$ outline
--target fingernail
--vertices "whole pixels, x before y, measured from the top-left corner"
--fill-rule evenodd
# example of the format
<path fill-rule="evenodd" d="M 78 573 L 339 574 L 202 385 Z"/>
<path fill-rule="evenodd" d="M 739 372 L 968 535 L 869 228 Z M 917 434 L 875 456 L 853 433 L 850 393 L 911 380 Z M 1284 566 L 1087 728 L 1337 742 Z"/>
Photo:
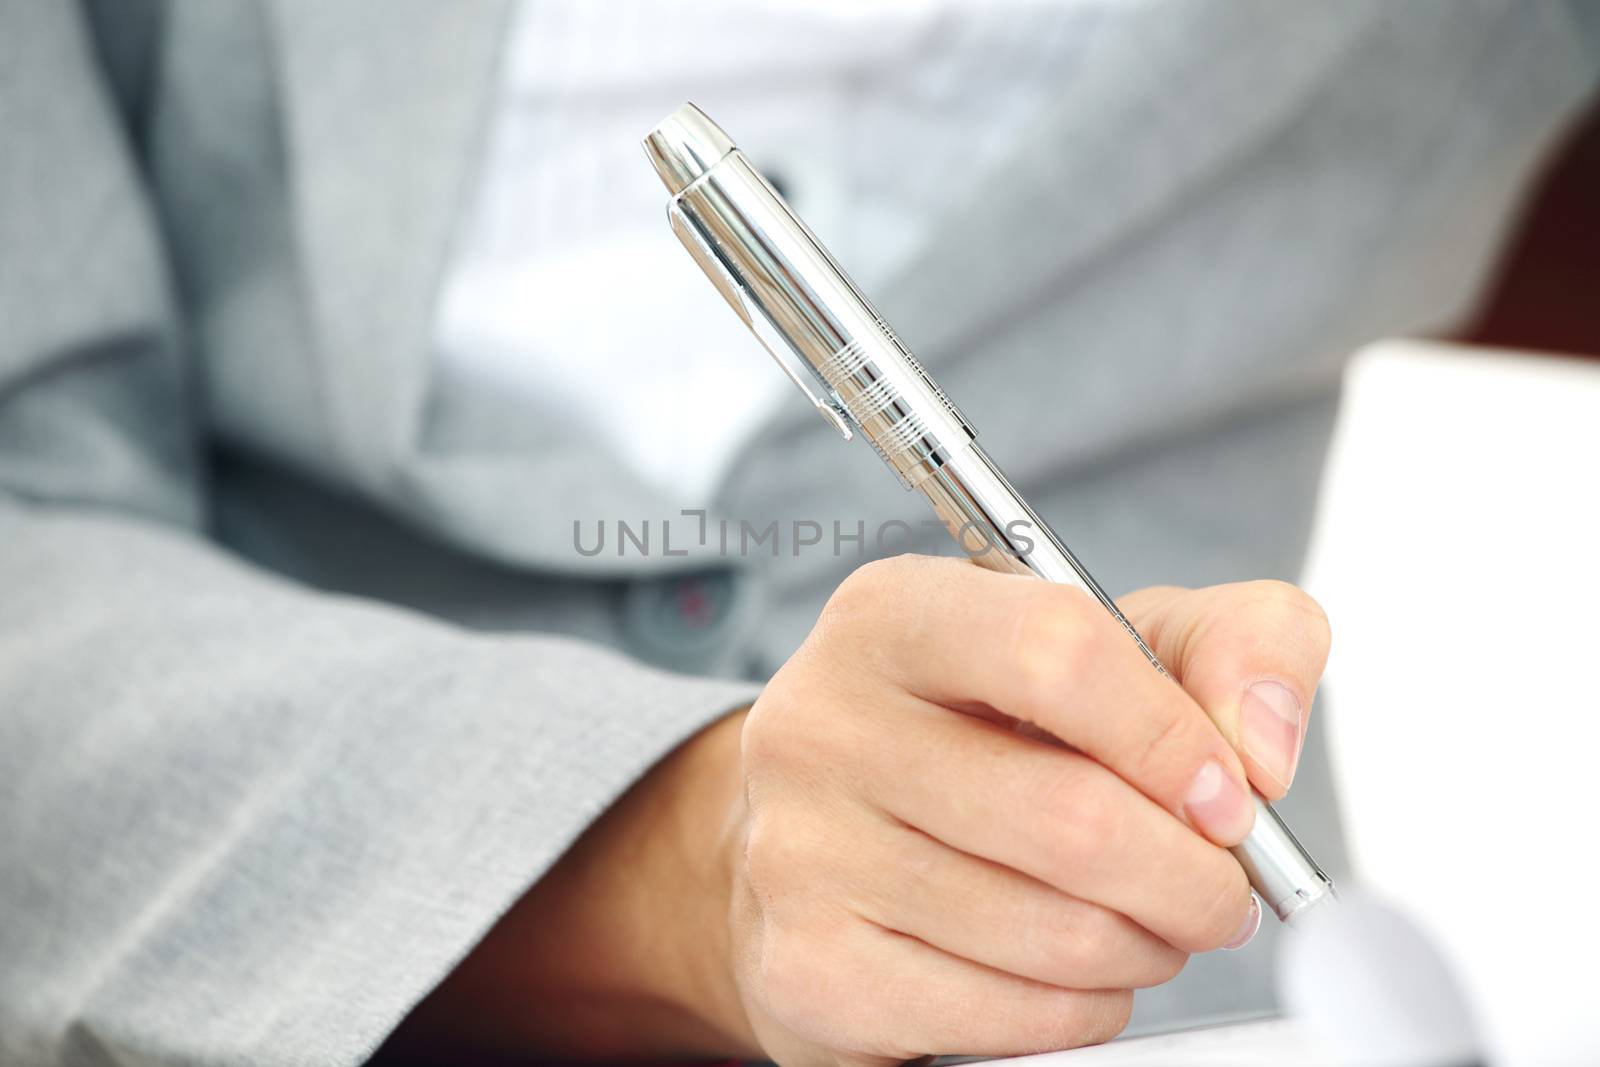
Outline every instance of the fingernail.
<path fill-rule="evenodd" d="M 1220 948 L 1231 951 L 1240 949 L 1250 942 L 1259 930 L 1262 919 L 1262 911 L 1258 898 L 1252 892 L 1248 914 L 1239 930 Z"/>
<path fill-rule="evenodd" d="M 1243 787 L 1216 759 L 1206 762 L 1196 774 L 1185 798 L 1184 809 L 1191 823 L 1204 834 L 1219 844 L 1230 845 L 1243 840 L 1253 826 L 1254 810 Z"/>
<path fill-rule="evenodd" d="M 1244 752 L 1282 787 L 1287 788 L 1294 777 L 1304 735 L 1305 719 L 1299 700 L 1285 685 L 1274 681 L 1261 681 L 1250 686 L 1243 697 L 1240 716 L 1240 743 Z"/>

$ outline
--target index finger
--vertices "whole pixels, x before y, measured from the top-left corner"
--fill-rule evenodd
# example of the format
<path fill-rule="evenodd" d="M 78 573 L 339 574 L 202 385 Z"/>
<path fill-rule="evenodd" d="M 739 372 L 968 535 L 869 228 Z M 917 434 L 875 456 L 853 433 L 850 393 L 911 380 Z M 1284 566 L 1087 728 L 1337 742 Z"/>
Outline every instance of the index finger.
<path fill-rule="evenodd" d="M 1156 672 L 1123 627 L 1091 596 L 1073 587 L 989 571 L 963 560 L 908 556 L 868 565 L 840 587 L 828 610 L 835 639 L 850 639 L 863 650 L 866 664 L 917 697 L 961 711 L 979 704 L 1036 726 L 1097 760 L 1218 845 L 1231 846 L 1243 840 L 1253 824 L 1254 812 L 1238 757 L 1204 712 L 1176 683 Z M 852 619 L 870 620 L 870 631 L 856 630 Z"/>

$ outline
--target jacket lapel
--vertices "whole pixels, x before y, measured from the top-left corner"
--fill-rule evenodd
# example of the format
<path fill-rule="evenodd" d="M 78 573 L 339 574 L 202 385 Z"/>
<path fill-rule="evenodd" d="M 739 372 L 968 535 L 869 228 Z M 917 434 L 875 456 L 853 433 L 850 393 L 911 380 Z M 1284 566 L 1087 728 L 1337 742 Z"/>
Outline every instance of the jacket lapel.
<path fill-rule="evenodd" d="M 326 379 L 329 421 L 343 434 L 339 443 L 354 474 L 371 488 L 388 486 L 416 440 L 431 364 L 435 298 L 448 258 L 452 232 L 482 155 L 510 5 L 502 0 L 464 3 L 400 0 L 380 6 L 309 0 L 276 0 L 272 19 L 282 87 L 286 143 L 305 289 Z"/>

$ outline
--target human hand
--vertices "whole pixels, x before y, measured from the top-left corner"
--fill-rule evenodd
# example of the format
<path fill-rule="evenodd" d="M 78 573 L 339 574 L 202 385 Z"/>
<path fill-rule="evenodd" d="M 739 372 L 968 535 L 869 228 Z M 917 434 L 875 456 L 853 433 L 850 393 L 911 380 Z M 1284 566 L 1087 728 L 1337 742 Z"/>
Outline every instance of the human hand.
<path fill-rule="evenodd" d="M 740 809 L 727 824 L 731 969 L 751 1035 L 779 1063 L 886 1064 L 930 1053 L 1014 1054 L 1104 1041 L 1125 1026 L 1133 990 L 1172 979 L 1190 954 L 1248 940 L 1260 918 L 1243 873 L 1228 851 L 1253 824 L 1245 773 L 1269 797 L 1286 789 L 1328 645 L 1327 621 L 1312 600 L 1282 582 L 1144 591 L 1125 600 L 1125 611 L 1184 688 L 1157 674 L 1114 619 L 1080 590 L 980 569 L 958 560 L 904 557 L 865 566 L 839 587 L 806 643 L 771 681 L 743 724 Z"/>
<path fill-rule="evenodd" d="M 954 559 L 906 557 L 865 566 L 837 590 L 807 641 L 772 680 L 751 712 L 727 717 L 678 748 L 605 813 L 396 1031 L 374 1062 L 509 1063 L 538 1054 L 565 1058 L 764 1054 L 783 1064 L 881 1065 L 935 1052 L 1010 1054 L 1096 1042 L 1125 1025 L 1133 989 L 1170 980 L 1191 954 L 1246 939 L 1258 921 L 1242 871 L 1225 849 L 1248 833 L 1252 812 L 1242 774 L 1274 798 L 1285 788 L 1328 646 L 1327 622 L 1309 597 L 1279 582 L 1143 591 L 1124 599 L 1122 608 L 1184 688 L 1158 675 L 1103 607 L 1075 589 L 987 571 Z M 1269 700 L 1246 694 L 1261 682 Z"/>

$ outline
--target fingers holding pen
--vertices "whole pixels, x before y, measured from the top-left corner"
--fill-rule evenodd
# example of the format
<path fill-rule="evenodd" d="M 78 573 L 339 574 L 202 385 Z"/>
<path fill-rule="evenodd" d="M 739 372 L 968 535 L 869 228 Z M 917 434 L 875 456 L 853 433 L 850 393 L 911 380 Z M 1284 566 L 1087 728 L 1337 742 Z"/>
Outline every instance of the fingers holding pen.
<path fill-rule="evenodd" d="M 950 954 L 1005 973 L 1063 988 L 1135 989 L 1159 985 L 1177 976 L 1189 956 L 1124 915 L 1068 894 L 1010 868 L 956 849 L 915 828 L 896 821 L 886 826 L 878 878 L 857 874 L 851 881 L 861 887 L 858 903 L 862 916 L 887 929 L 903 933 Z"/>
<path fill-rule="evenodd" d="M 1041 950 L 1056 954 L 1116 939 L 1117 949 L 1080 973 L 1106 973 L 1106 959 L 1126 951 L 1125 962 L 1140 958 L 1142 940 L 1122 940 L 1135 925 L 1182 952 L 1206 951 L 1230 944 L 1248 922 L 1251 892 L 1241 867 L 1227 851 L 1197 835 L 1161 807 L 1092 759 L 944 708 L 924 705 L 885 715 L 885 733 L 895 717 L 918 732 L 920 758 L 913 774 L 899 766 L 895 746 L 886 738 L 861 737 L 867 751 L 869 796 L 886 814 L 954 851 L 988 861 L 1096 908 L 1049 907 L 1048 899 L 1017 884 L 993 892 L 1013 899 L 1012 915 L 1037 907 L 1042 930 L 1052 930 Z M 911 842 L 905 842 L 908 870 L 928 873 L 929 859 Z M 1128 929 L 1103 921 L 1099 908 L 1128 917 Z M 983 879 L 981 872 L 972 871 L 967 885 Z M 964 946 L 949 944 L 948 949 L 966 955 Z M 981 955 L 984 962 L 1001 966 L 997 959 Z M 1143 957 L 1159 970 L 1162 960 Z"/>
<path fill-rule="evenodd" d="M 1075 990 L 1038 982 L 954 956 L 921 940 L 858 918 L 841 920 L 827 939 L 776 937 L 764 947 L 772 972 L 783 975 L 782 985 L 770 992 L 782 1006 L 775 1020 L 807 1044 L 829 1048 L 833 1054 L 821 1061 L 804 1055 L 785 1056 L 784 1042 L 767 1044 L 780 1062 L 829 1062 L 857 1067 L 887 1067 L 932 1054 L 1004 1056 L 1070 1048 L 1107 1040 L 1123 1028 L 1131 1010 L 1132 994 L 1126 989 Z"/>
<path fill-rule="evenodd" d="M 1142 590 L 1125 598 L 1122 606 L 1153 649 L 1238 750 L 1255 787 L 1270 800 L 1280 798 L 1291 784 L 1308 728 L 1312 700 L 1328 658 L 1331 634 L 1327 617 L 1315 600 L 1295 586 L 1279 581 L 1251 581 L 1192 590 L 1167 587 Z"/>
<path fill-rule="evenodd" d="M 866 567 L 840 586 L 806 643 L 784 664 L 743 719 L 739 741 L 739 794 L 723 837 L 730 888 L 730 969 L 752 1032 L 779 1061 L 886 1064 L 929 1052 L 1023 1052 L 1102 1039 L 1125 1021 L 1130 988 L 1161 982 L 1176 972 L 1186 953 L 1241 943 L 1250 931 L 1252 897 L 1242 869 L 1225 847 L 1249 828 L 1227 805 L 1246 801 L 1241 765 L 1203 709 L 1144 659 L 1137 646 L 1099 604 L 1072 589 L 987 572 L 958 560 L 904 558 Z M 1013 728 L 1021 720 L 1065 743 Z"/>
<path fill-rule="evenodd" d="M 961 560 L 902 556 L 862 568 L 836 592 L 833 605 L 840 629 L 848 630 L 852 617 L 877 617 L 873 634 L 846 634 L 873 658 L 868 666 L 898 680 L 908 692 L 934 703 L 958 708 L 979 701 L 1012 718 L 1027 721 L 1090 756 L 1217 844 L 1231 846 L 1246 837 L 1253 823 L 1254 811 L 1241 761 L 1205 713 L 1176 683 L 1154 671 L 1121 625 L 1092 597 L 1074 588 L 988 571 Z M 885 627 L 884 599 L 895 601 Z M 868 603 L 880 605 L 870 612 L 858 610 Z"/>

